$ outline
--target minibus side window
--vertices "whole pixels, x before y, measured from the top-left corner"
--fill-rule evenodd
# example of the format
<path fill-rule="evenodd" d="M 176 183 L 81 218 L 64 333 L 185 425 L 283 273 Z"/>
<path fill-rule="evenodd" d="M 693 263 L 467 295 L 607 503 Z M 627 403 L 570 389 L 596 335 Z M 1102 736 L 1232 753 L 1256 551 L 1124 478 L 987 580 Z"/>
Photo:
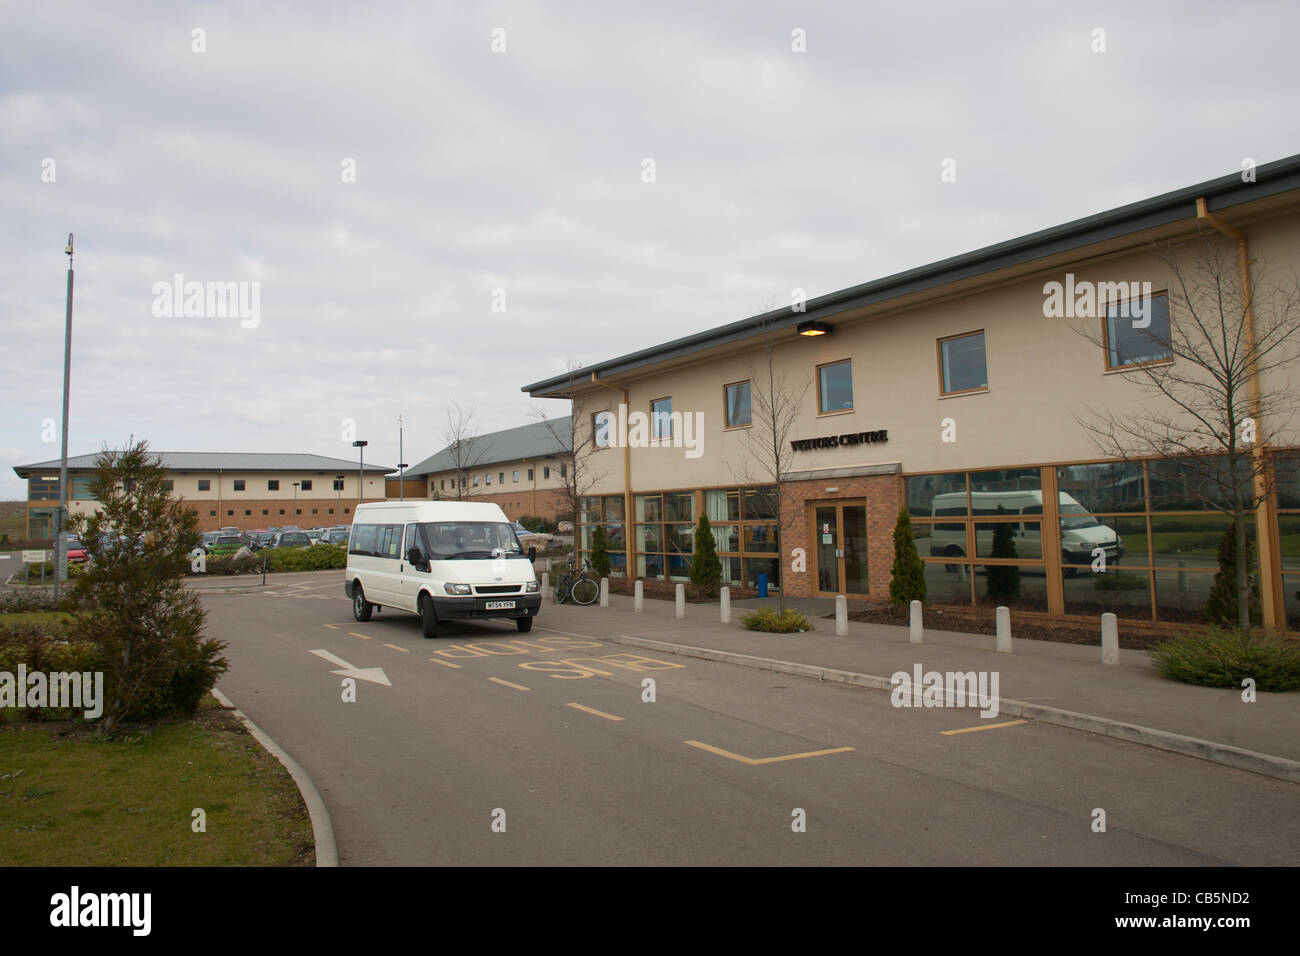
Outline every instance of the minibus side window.
<path fill-rule="evenodd" d="M 350 553 L 367 556 L 378 556 L 376 544 L 379 526 L 367 524 L 365 525 L 355 525 L 350 540 Z"/>

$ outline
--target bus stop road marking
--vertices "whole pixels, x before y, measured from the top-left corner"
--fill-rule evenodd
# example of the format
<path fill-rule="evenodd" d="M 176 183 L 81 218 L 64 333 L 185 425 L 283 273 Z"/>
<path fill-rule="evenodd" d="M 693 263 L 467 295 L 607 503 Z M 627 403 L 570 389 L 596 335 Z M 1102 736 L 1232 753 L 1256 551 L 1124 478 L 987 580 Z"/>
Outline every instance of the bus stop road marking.
<path fill-rule="evenodd" d="M 334 630 L 340 630 L 340 625 L 325 623 L 321 626 Z"/>
<path fill-rule="evenodd" d="M 369 640 L 372 638 L 366 635 L 353 632 L 346 632 L 351 636 L 353 636 L 362 639 Z"/>
<path fill-rule="evenodd" d="M 488 680 L 504 686 L 523 691 L 530 691 L 528 687 L 499 678 L 495 677 L 489 677 Z"/>
<path fill-rule="evenodd" d="M 389 643 L 384 643 L 383 646 L 399 651 L 404 652 L 409 652 L 408 648 L 403 647 Z"/>
<path fill-rule="evenodd" d="M 819 756 L 854 751 L 854 747 L 844 747 L 762 758 L 754 758 L 741 755 L 694 740 L 687 740 L 686 744 L 720 756 L 750 765 L 760 765 Z"/>
<path fill-rule="evenodd" d="M 437 658 L 429 658 L 430 661 L 437 663 L 449 668 L 457 669 L 461 669 L 462 665 L 457 664 Z"/>
<path fill-rule="evenodd" d="M 942 731 L 941 734 L 946 735 L 954 735 L 993 729 L 1009 727 L 1028 723 L 1027 720 L 1020 719 L 1006 722 Z"/>
<path fill-rule="evenodd" d="M 575 702 L 569 702 L 566 706 L 612 721 L 623 721 L 625 718 L 607 713 L 591 708 L 585 706 Z"/>

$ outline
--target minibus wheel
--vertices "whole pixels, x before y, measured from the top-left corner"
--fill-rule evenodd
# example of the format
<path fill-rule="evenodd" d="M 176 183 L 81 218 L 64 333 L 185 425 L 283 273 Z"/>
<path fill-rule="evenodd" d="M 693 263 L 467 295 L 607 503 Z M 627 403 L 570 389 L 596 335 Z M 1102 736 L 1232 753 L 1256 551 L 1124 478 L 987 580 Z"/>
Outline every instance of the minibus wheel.
<path fill-rule="evenodd" d="M 427 639 L 432 639 L 438 637 L 438 622 L 432 600 L 422 592 L 419 605 L 423 636 Z"/>
<path fill-rule="evenodd" d="M 955 546 L 949 546 L 945 551 L 945 555 L 951 557 L 960 557 L 964 554 L 961 549 Z M 957 565 L 953 564 L 945 564 L 944 568 L 946 572 L 953 572 L 957 570 Z"/>
<path fill-rule="evenodd" d="M 353 606 L 354 618 L 359 622 L 370 622 L 374 606 L 365 599 L 363 590 L 359 581 L 354 583 L 353 588 Z"/>

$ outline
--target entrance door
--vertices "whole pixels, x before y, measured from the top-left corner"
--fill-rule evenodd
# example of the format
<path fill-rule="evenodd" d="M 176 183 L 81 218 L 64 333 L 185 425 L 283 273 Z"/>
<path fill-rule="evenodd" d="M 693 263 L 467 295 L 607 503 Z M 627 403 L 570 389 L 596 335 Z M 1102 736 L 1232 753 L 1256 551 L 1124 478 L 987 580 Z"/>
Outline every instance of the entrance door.
<path fill-rule="evenodd" d="M 869 589 L 868 576 L 866 508 L 863 502 L 836 502 L 811 505 L 815 541 L 817 593 L 821 596 L 845 595 L 866 595 Z"/>

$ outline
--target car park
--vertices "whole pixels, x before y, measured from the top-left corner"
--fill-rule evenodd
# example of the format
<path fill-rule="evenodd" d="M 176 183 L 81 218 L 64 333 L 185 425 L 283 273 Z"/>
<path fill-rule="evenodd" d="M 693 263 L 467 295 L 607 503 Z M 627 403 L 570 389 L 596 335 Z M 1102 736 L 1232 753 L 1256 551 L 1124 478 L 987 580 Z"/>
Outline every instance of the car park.
<path fill-rule="evenodd" d="M 441 624 L 455 620 L 503 618 L 515 620 L 518 632 L 530 632 L 542 598 L 532 562 L 537 550 L 524 551 L 503 510 L 493 503 L 427 501 L 363 503 L 357 507 L 350 537 L 345 585 L 357 621 L 368 621 L 376 607 L 391 607 L 419 614 L 425 638 L 437 637 Z"/>
<path fill-rule="evenodd" d="M 78 564 L 85 563 L 88 558 L 88 554 L 82 541 L 75 536 L 69 535 L 66 540 L 67 556 L 67 562 L 70 564 Z"/>

